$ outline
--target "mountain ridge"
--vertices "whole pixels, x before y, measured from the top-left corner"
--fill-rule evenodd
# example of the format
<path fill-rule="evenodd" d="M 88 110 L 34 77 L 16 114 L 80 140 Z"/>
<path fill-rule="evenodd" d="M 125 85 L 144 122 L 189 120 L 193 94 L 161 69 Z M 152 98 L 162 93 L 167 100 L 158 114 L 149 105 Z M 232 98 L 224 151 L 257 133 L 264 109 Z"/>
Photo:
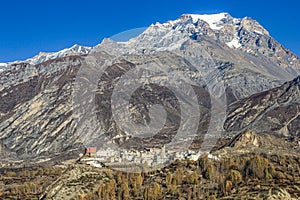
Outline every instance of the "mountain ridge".
<path fill-rule="evenodd" d="M 228 38 L 222 39 L 227 46 L 231 48 L 237 48 L 237 49 L 242 47 L 243 38 L 239 36 L 237 39 L 237 34 L 241 32 L 240 25 L 247 31 L 260 35 L 265 35 L 270 37 L 269 32 L 255 20 L 249 17 L 240 18 L 236 18 L 232 17 L 229 13 L 225 12 L 213 14 L 184 14 L 175 20 L 170 20 L 162 24 L 158 22 L 155 24 L 150 25 L 148 29 L 152 27 L 156 27 L 171 26 L 175 24 L 181 20 L 191 19 L 192 23 L 203 26 L 204 25 L 200 23 L 205 23 L 204 27 L 209 28 L 214 31 L 220 31 L 220 29 L 229 29 L 223 26 L 229 23 L 235 27 L 230 27 L 230 29 L 235 29 L 234 33 L 230 37 L 230 41 Z M 103 42 L 93 47 L 82 46 L 76 44 L 69 48 L 63 49 L 57 52 L 41 52 L 33 57 L 27 59 L 23 61 L 15 61 L 6 63 L 2 63 L 3 66 L 12 63 L 21 62 L 25 62 L 31 64 L 38 64 L 47 60 L 61 57 L 69 55 L 82 55 L 87 54 L 93 49 L 100 45 Z M 292 54 L 292 58 L 290 58 L 290 63 L 296 60 L 297 56 L 293 53 L 283 47 L 282 48 Z M 256 52 L 252 52 L 251 49 L 242 48 L 242 50 L 248 53 L 255 55 Z M 129 41 L 134 40 L 137 38 L 133 38 L 126 42 L 115 42 L 121 44 L 131 42 Z M 269 46 L 273 48 L 271 43 L 279 44 L 277 43 L 279 42 L 271 40 Z M 210 32 L 210 34 L 214 34 L 206 29 L 205 32 Z M 220 27 L 216 28 L 217 23 Z M 286 62 L 283 66 L 287 66 Z M 102 40 L 105 41 L 106 37 Z M 299 68 L 299 62 L 298 64 Z"/>
<path fill-rule="evenodd" d="M 82 149 L 92 138 L 96 137 L 94 128 L 100 126 L 90 119 L 84 127 L 78 127 L 78 118 L 73 112 L 76 108 L 72 103 L 72 95 L 78 71 L 84 66 L 90 74 L 109 72 L 114 78 L 125 69 L 131 69 L 150 62 L 161 65 L 173 66 L 170 72 L 181 73 L 186 77 L 195 79 L 199 85 L 203 86 L 201 80 L 201 73 L 211 65 L 200 64 L 195 60 L 188 60 L 184 55 L 202 59 L 204 54 L 212 61 L 214 69 L 223 81 L 226 91 L 227 103 L 232 111 L 225 125 L 226 130 L 236 132 L 243 128 L 243 121 L 238 120 L 234 123 L 230 120 L 242 115 L 232 116 L 237 106 L 244 107 L 236 102 L 244 102 L 253 95 L 279 87 L 286 82 L 292 80 L 299 72 L 299 58 L 284 48 L 267 34 L 261 34 L 256 31 L 264 32 L 256 22 L 249 18 L 235 19 L 228 14 L 221 14 L 224 16 L 219 25 L 217 21 L 210 22 L 217 26 L 217 30 L 212 30 L 208 23 L 202 20 L 195 20 L 190 16 L 184 15 L 175 20 L 160 24 L 152 25 L 137 37 L 122 43 L 106 39 L 92 49 L 75 46 L 57 53 L 38 56 L 23 62 L 10 63 L 2 72 L 0 69 L 0 94 L 1 98 L 0 107 L 0 136 L 1 144 L 7 152 L 11 152 L 17 158 L 22 158 L 52 155 L 77 148 Z M 119 142 L 124 142 L 131 137 L 130 133 L 125 133 L 119 130 L 114 122 L 109 118 L 101 116 L 100 120 L 102 124 L 109 122 L 108 132 L 110 137 L 117 137 Z M 235 37 L 239 37 L 240 48 L 230 47 L 225 43 L 231 42 Z M 203 110 L 208 109 L 209 95 L 201 89 L 204 104 Z M 202 128 L 206 131 L 209 120 L 208 116 L 203 114 Z M 111 87 L 109 80 L 101 85 Z M 104 71 L 104 66 L 100 63 L 108 63 L 106 66 L 109 71 Z M 104 127 L 99 127 L 101 134 L 105 133 Z M 82 109 L 88 109 L 89 98 L 84 104 L 88 105 Z M 85 79 L 89 85 L 95 80 Z M 164 82 L 164 77 L 159 77 L 157 81 Z M 92 63 L 87 69 L 84 63 Z M 165 136 L 166 140 L 174 133 Z M 86 96 L 86 90 L 81 94 Z M 293 65 L 289 61 L 293 59 Z M 109 105 L 103 109 L 109 109 Z M 139 113 L 138 109 L 133 113 Z M 190 71 L 194 72 L 192 77 Z"/>

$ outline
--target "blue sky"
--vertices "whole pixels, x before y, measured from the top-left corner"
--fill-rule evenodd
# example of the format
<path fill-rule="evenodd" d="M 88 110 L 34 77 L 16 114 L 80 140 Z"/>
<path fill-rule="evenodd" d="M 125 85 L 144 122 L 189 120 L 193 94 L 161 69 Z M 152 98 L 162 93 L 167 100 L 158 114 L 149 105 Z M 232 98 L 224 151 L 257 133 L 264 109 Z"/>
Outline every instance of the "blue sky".
<path fill-rule="evenodd" d="M 241 0 L 159 0 L 144 1 L 130 0 L 115 1 L 93 0 L 7 0 L 0 3 L 1 8 L 0 17 L 0 62 L 5 62 L 17 60 L 22 60 L 33 56 L 41 51 L 57 51 L 70 46 L 76 43 L 82 45 L 93 46 L 99 43 L 105 37 L 109 37 L 123 31 L 130 29 L 149 26 L 151 23 L 160 22 L 164 22 L 170 19 L 175 19 L 185 13 L 209 13 L 228 12 L 234 17 L 240 17 L 249 16 L 259 21 L 271 34 L 276 39 L 286 47 L 290 49 L 298 55 L 300 55 L 300 41 L 299 37 L 300 25 L 299 15 L 300 1 L 298 0 L 273 1 L 269 0 L 253 0 L 249 1 Z"/>

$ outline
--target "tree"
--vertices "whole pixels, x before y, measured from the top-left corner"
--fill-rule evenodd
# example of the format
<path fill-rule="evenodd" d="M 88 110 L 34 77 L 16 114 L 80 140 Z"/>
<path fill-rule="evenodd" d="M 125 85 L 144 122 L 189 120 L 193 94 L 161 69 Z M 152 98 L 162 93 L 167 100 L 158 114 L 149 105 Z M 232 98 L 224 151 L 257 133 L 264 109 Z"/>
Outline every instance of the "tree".
<path fill-rule="evenodd" d="M 121 172 L 117 172 L 117 184 L 120 185 L 121 185 L 123 181 L 122 180 L 122 173 Z"/>
<path fill-rule="evenodd" d="M 103 198 L 104 195 L 106 191 L 105 190 L 105 184 L 101 184 L 98 189 L 98 190 L 97 194 L 98 192 L 98 196 L 100 199 Z"/>
<path fill-rule="evenodd" d="M 173 178 L 174 185 L 180 185 L 182 184 L 183 176 L 184 176 L 183 169 L 182 167 L 181 167 L 177 169 L 174 175 L 174 180 Z"/>
<path fill-rule="evenodd" d="M 136 185 L 139 190 L 142 186 L 143 184 L 143 178 L 141 174 L 139 173 L 136 177 Z"/>
<path fill-rule="evenodd" d="M 236 186 L 240 183 L 242 182 L 242 176 L 239 171 L 235 170 L 230 170 L 229 176 L 228 178 L 232 183 L 232 184 Z"/>
<path fill-rule="evenodd" d="M 169 187 L 172 183 L 172 175 L 169 171 L 166 177 L 166 186 Z"/>
<path fill-rule="evenodd" d="M 204 177 L 207 179 L 212 180 L 216 172 L 216 171 L 213 165 L 209 165 L 206 170 L 204 174 Z"/>
<path fill-rule="evenodd" d="M 122 198 L 124 200 L 129 200 L 130 198 L 130 196 L 128 184 L 127 182 L 126 182 L 122 184 L 122 195 L 123 193 Z"/>
<path fill-rule="evenodd" d="M 199 177 L 196 171 L 193 172 L 193 173 L 188 176 L 188 183 L 193 184 L 197 184 L 198 179 Z"/>
<path fill-rule="evenodd" d="M 146 186 L 144 190 L 143 196 L 145 200 L 148 200 L 149 198 L 150 191 L 150 187 L 148 186 Z"/>
<path fill-rule="evenodd" d="M 226 181 L 225 182 L 225 194 L 227 194 L 231 193 L 232 187 L 232 182 L 228 180 Z"/>
<path fill-rule="evenodd" d="M 155 182 L 153 185 L 153 191 L 152 189 L 153 198 L 156 199 L 160 199 L 162 196 L 162 190 L 161 186 L 157 183 Z"/>
<path fill-rule="evenodd" d="M 110 180 L 109 184 L 107 186 L 107 191 L 109 194 L 111 199 L 115 199 L 116 197 L 116 184 L 115 180 Z"/>
<path fill-rule="evenodd" d="M 268 160 L 257 155 L 258 156 L 255 156 L 251 159 L 246 162 L 244 172 L 245 170 L 245 177 L 250 177 L 262 179 L 265 178 L 265 169 L 267 169 L 269 164 Z"/>

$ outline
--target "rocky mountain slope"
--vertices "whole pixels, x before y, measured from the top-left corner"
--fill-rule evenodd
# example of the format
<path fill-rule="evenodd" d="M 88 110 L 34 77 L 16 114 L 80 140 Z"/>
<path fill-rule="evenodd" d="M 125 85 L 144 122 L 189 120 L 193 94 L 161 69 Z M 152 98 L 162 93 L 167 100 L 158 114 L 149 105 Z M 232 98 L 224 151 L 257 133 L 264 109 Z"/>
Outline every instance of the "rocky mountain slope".
<path fill-rule="evenodd" d="M 180 50 L 184 51 L 185 46 L 190 46 L 194 50 L 200 48 L 205 49 L 207 55 L 210 55 L 216 64 L 225 71 L 224 76 L 225 83 L 228 89 L 229 99 L 230 102 L 280 85 L 294 78 L 295 74 L 299 74 L 300 63 L 298 57 L 280 44 L 269 35 L 268 31 L 263 28 L 257 21 L 247 17 L 240 19 L 234 18 L 227 13 L 222 13 L 213 15 L 194 15 L 186 14 L 175 20 L 164 23 L 158 23 L 152 25 L 137 37 L 132 39 L 127 42 L 118 43 L 108 39 L 103 40 L 103 42 L 95 47 L 91 52 L 104 51 L 114 55 L 131 54 L 138 54 L 147 55 L 162 51 L 173 51 Z M 196 54 L 202 53 L 204 52 L 197 52 Z"/>
<path fill-rule="evenodd" d="M 225 123 L 225 129 L 230 132 L 235 131 L 240 131 L 244 129 L 251 129 L 261 133 L 276 133 L 277 135 L 288 136 L 300 136 L 300 76 L 291 81 L 286 83 L 279 87 L 260 93 L 253 95 L 248 98 L 236 102 L 228 107 L 229 112 L 227 120 Z"/>
<path fill-rule="evenodd" d="M 285 82 L 292 80 L 300 72 L 299 58 L 281 45 L 256 21 L 250 18 L 236 19 L 226 13 L 212 15 L 183 15 L 177 19 L 162 24 L 158 23 L 152 25 L 137 37 L 125 42 L 119 43 L 105 38 L 100 45 L 90 48 L 75 46 L 57 53 L 42 54 L 23 62 L 17 62 L 1 65 L 0 72 L 0 143 L 6 153 L 1 156 L 18 159 L 43 155 L 47 156 L 87 145 L 92 140 L 106 134 L 112 139 L 123 142 L 131 138 L 130 133 L 120 132 L 111 117 L 110 104 L 106 102 L 111 95 L 111 81 L 117 82 L 124 71 L 151 63 L 161 66 L 170 66 L 168 74 L 181 72 L 183 77 L 194 80 L 200 87 L 197 94 L 200 98 L 201 114 L 200 130 L 207 130 L 209 119 L 210 99 L 208 93 L 208 88 L 214 89 L 218 82 L 212 82 L 210 86 L 201 79 L 206 72 L 211 70 L 219 76 L 224 83 L 227 101 L 222 103 L 229 105 L 229 114 L 225 124 L 226 131 L 238 132 L 246 128 L 250 127 L 259 132 L 265 132 L 269 131 L 286 135 L 298 135 L 299 107 L 297 97 L 299 97 L 299 85 L 297 79 L 276 89 L 272 89 L 281 85 Z M 82 104 L 74 104 L 73 94 L 76 89 L 74 85 L 82 69 L 90 75 L 82 83 L 95 85 L 95 77 L 102 81 L 96 84 L 98 91 L 88 87 L 81 92 Z M 171 132 L 164 136 L 164 141 L 169 141 L 177 125 L 171 123 L 178 121 L 175 99 L 170 95 L 164 99 L 156 100 L 152 99 L 152 103 L 159 103 L 163 100 L 169 100 L 170 127 Z M 136 107 L 131 111 L 137 115 L 137 122 L 147 119 L 147 110 L 140 107 Z M 88 112 L 92 103 L 97 103 L 98 114 L 96 119 L 90 117 Z M 97 99 L 87 98 L 90 91 L 97 93 Z M 145 100 L 138 96 L 136 99 L 142 106 Z M 157 77 L 157 82 L 163 83 L 166 77 Z M 283 110 L 287 112 L 287 116 L 277 115 Z M 162 140 L 161 136 L 150 141 Z M 108 76 L 98 77 L 102 72 Z M 150 91 L 161 91 L 152 87 Z M 75 106 L 82 106 L 82 109 Z"/>

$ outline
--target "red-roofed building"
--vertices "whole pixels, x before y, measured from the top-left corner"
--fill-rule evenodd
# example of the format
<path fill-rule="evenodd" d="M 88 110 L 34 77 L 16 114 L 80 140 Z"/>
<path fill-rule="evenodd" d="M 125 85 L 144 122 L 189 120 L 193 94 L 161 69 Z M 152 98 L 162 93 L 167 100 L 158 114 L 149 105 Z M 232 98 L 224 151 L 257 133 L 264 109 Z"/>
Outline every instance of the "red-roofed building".
<path fill-rule="evenodd" d="M 87 156 L 91 156 L 96 155 L 97 149 L 96 147 L 89 147 L 85 148 L 85 155 Z"/>

